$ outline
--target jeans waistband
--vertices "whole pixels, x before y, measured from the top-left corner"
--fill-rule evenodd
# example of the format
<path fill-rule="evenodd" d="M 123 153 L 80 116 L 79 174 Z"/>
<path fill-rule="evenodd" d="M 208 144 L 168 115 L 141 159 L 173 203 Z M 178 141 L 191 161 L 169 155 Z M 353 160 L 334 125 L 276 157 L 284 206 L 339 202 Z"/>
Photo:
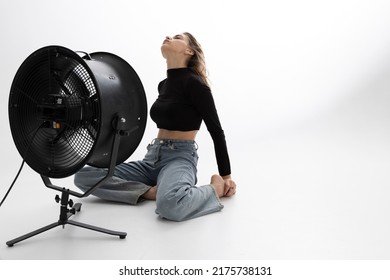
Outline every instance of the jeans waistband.
<path fill-rule="evenodd" d="M 179 144 L 190 145 L 194 145 L 196 148 L 197 150 L 198 146 L 195 140 L 186 140 L 168 139 L 162 139 L 156 138 L 152 140 L 150 144 L 153 145 L 166 145 Z"/>

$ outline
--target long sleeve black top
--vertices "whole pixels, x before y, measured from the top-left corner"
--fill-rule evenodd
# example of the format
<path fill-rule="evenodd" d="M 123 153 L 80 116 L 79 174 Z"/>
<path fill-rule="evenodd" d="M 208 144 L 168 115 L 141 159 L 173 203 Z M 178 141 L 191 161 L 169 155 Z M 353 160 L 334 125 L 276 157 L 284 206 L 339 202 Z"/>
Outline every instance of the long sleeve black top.
<path fill-rule="evenodd" d="M 159 96 L 150 109 L 150 113 L 152 120 L 156 123 L 158 128 L 170 130 L 184 131 L 199 130 L 203 119 L 213 140 L 215 153 L 219 172 L 221 176 L 230 175 L 231 173 L 230 162 L 224 133 L 218 115 L 213 97 L 209 87 L 203 83 L 201 79 L 189 68 L 178 68 L 174 69 L 168 69 L 167 74 L 167 78 L 160 82 L 158 86 Z"/>

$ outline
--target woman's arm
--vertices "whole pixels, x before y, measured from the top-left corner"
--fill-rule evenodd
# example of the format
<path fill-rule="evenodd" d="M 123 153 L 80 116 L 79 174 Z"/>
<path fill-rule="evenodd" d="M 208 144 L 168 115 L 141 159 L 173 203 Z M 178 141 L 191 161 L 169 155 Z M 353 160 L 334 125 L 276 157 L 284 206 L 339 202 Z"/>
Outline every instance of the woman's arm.
<path fill-rule="evenodd" d="M 203 84 L 199 81 L 195 79 L 190 81 L 188 86 L 192 102 L 201 116 L 213 140 L 215 153 L 218 166 L 219 173 L 222 177 L 231 174 L 231 170 L 230 163 L 226 141 L 224 132 L 222 128 L 212 94 L 209 87 Z"/>

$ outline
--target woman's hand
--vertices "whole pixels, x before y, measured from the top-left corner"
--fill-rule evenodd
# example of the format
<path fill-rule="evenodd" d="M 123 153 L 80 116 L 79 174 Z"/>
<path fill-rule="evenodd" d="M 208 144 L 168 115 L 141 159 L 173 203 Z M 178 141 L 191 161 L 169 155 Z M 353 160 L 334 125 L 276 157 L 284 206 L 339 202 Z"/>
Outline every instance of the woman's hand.
<path fill-rule="evenodd" d="M 233 196 L 236 192 L 236 185 L 234 181 L 232 180 L 230 175 L 221 177 L 222 176 L 214 174 L 211 178 L 211 184 L 215 190 L 219 198 L 220 197 L 228 197 Z"/>
<path fill-rule="evenodd" d="M 232 180 L 230 175 L 226 176 L 224 176 L 222 177 L 224 181 L 224 197 L 229 197 L 233 196 L 236 192 L 236 183 Z"/>

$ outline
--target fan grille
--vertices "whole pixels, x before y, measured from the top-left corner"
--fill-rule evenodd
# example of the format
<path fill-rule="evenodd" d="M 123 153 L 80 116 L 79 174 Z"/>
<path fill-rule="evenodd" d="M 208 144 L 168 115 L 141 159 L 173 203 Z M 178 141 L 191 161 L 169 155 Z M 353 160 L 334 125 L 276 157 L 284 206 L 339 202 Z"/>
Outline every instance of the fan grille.
<path fill-rule="evenodd" d="M 84 114 L 84 110 L 79 111 L 78 108 L 82 108 L 83 104 L 88 105 L 88 102 L 92 100 L 96 106 L 97 102 L 96 89 L 89 74 L 83 66 L 79 64 L 72 72 L 64 84 L 66 91 L 62 90 L 60 95 L 63 96 L 69 110 L 75 109 L 76 113 Z M 79 120 L 75 121 L 71 121 L 72 118 L 76 119 L 78 115 L 70 117 L 66 124 L 70 129 L 65 130 L 64 135 L 65 140 L 73 149 L 77 154 L 83 158 L 86 158 L 90 152 L 92 148 L 97 135 L 96 131 L 97 127 L 92 125 L 93 123 L 98 124 L 91 117 L 93 115 L 87 116 L 79 115 L 82 122 L 81 124 Z"/>
<path fill-rule="evenodd" d="M 10 125 L 15 144 L 28 165 L 40 174 L 55 178 L 65 177 L 74 173 L 84 165 L 93 148 L 99 133 L 100 123 L 100 106 L 96 84 L 84 61 L 77 54 L 63 47 L 46 47 L 35 52 L 26 59 L 19 69 L 14 79 L 11 89 L 9 108 Z"/>

